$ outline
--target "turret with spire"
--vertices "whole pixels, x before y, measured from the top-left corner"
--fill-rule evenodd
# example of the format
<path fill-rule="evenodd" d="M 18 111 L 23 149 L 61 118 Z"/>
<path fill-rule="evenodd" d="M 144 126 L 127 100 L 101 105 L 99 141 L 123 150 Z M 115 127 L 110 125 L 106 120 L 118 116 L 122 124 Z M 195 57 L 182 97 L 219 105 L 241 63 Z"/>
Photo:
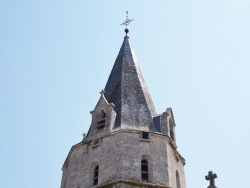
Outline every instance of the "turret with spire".
<path fill-rule="evenodd" d="M 177 151 L 175 131 L 175 123 L 173 113 L 171 108 L 167 108 L 167 110 L 161 114 L 156 113 L 154 105 L 143 77 L 134 52 L 128 36 L 129 31 L 127 27 L 132 20 L 127 18 L 123 24 L 126 26 L 124 39 L 121 47 L 105 87 L 102 91 L 99 99 L 93 111 L 91 111 L 92 121 L 87 135 L 85 135 L 82 141 L 72 147 L 65 161 L 62 169 L 63 173 L 61 188 L 109 187 L 112 188 L 117 187 L 121 188 L 144 187 L 181 188 L 185 188 L 185 179 L 184 170 L 185 160 Z"/>

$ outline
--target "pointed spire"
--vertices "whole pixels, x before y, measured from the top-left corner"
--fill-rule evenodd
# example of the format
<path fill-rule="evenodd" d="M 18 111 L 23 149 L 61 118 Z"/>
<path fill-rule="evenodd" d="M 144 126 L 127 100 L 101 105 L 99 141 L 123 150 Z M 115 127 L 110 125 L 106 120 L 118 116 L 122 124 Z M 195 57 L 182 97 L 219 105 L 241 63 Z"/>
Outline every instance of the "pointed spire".
<path fill-rule="evenodd" d="M 124 40 L 114 65 L 106 85 L 105 90 L 105 96 L 108 102 L 115 104 L 115 110 L 117 114 L 116 118 L 115 127 L 126 127 L 131 126 L 136 128 L 140 127 L 144 127 L 146 129 L 150 129 L 150 126 L 152 126 L 152 120 L 156 113 L 152 100 L 147 87 L 145 83 L 140 69 L 134 52 L 130 43 L 128 36 L 124 36 Z"/>

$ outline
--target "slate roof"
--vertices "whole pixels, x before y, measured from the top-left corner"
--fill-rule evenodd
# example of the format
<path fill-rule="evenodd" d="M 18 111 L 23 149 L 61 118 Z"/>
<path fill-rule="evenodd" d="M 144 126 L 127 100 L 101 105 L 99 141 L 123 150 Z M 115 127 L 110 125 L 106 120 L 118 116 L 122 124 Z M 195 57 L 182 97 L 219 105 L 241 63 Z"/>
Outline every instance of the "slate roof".
<path fill-rule="evenodd" d="M 136 58 L 135 54 L 133 50 L 128 36 L 125 36 L 123 43 L 121 47 L 118 55 L 105 87 L 105 97 L 109 103 L 113 103 L 115 106 L 115 110 L 117 114 L 115 124 L 115 128 L 120 127 L 126 127 L 130 126 L 135 127 L 143 127 L 147 129 L 155 129 L 153 124 L 153 117 L 157 115 L 150 95 L 147 87 L 144 80 Z"/>

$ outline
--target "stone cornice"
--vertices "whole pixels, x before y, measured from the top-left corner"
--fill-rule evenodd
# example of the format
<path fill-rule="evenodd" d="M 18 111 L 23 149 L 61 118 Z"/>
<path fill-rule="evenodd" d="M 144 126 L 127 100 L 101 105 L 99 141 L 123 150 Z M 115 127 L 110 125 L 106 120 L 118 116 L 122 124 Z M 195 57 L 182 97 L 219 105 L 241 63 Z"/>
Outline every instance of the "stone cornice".
<path fill-rule="evenodd" d="M 122 180 L 118 180 L 105 182 L 97 186 L 94 187 L 97 188 L 108 188 L 113 185 L 121 184 L 125 184 L 138 187 L 149 188 L 172 188 L 170 187 L 162 184 L 156 183 L 151 183 L 141 182 L 133 180 L 126 180 L 120 179 Z"/>

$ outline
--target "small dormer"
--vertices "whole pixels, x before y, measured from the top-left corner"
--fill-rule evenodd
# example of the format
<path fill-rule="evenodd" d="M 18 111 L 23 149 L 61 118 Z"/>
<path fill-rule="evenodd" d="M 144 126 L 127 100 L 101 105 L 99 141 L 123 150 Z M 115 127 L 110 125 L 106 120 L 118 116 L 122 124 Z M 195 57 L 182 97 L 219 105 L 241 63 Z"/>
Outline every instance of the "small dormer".
<path fill-rule="evenodd" d="M 171 108 L 167 108 L 167 110 L 163 113 L 162 114 L 155 117 L 154 118 L 154 123 L 156 128 L 158 132 L 163 133 L 161 134 L 168 136 L 176 145 L 175 130 L 175 123 L 172 109 Z"/>
<path fill-rule="evenodd" d="M 103 91 L 100 93 L 101 95 L 94 110 L 90 112 L 92 115 L 92 121 L 91 126 L 89 132 L 87 136 L 88 136 L 91 134 L 106 132 L 108 131 L 108 132 L 113 129 L 116 116 L 116 111 L 115 113 L 114 107 L 115 107 L 113 103 L 108 103 L 108 102 L 105 97 L 105 91 Z"/>

